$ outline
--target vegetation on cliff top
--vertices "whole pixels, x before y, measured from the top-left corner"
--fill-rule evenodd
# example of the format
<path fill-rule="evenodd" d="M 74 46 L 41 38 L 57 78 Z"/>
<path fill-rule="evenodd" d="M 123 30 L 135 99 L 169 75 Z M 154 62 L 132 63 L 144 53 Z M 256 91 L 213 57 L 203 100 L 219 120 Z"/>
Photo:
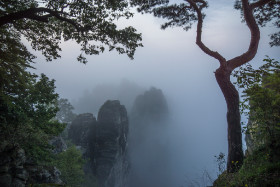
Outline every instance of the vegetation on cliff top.
<path fill-rule="evenodd" d="M 247 65 L 235 73 L 238 86 L 243 89 L 244 99 L 241 105 L 242 111 L 257 125 L 245 128 L 247 134 L 253 135 L 254 148 L 252 153 L 247 152 L 243 165 L 237 173 L 229 173 L 225 172 L 221 174 L 215 182 L 214 186 L 280 186 L 280 86 L 280 66 L 279 62 L 269 58 L 264 60 L 266 63 L 258 69 L 254 70 L 251 65 Z"/>

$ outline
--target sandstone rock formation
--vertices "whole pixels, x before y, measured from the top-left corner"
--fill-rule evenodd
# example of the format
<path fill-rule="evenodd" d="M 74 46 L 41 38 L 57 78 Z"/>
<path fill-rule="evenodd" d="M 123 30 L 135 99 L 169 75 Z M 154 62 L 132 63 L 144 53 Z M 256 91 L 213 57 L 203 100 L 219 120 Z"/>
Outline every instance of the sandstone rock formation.
<path fill-rule="evenodd" d="M 90 131 L 92 131 L 93 130 L 95 125 L 96 125 L 96 118 L 90 113 L 85 113 L 77 116 L 72 122 L 69 128 L 68 135 L 68 136 L 76 146 L 80 148 L 85 156 L 87 157 L 88 156 L 89 146 Z"/>
<path fill-rule="evenodd" d="M 91 143 L 93 149 L 94 157 L 96 164 L 96 171 L 98 179 L 100 186 L 113 187 L 125 187 L 126 174 L 128 169 L 128 163 L 126 157 L 126 153 L 128 130 L 128 121 L 127 112 L 124 106 L 120 105 L 120 101 L 114 100 L 116 101 L 107 101 L 100 109 L 98 115 L 98 124 L 93 136 L 94 140 Z"/>
<path fill-rule="evenodd" d="M 128 121 L 127 112 L 124 106 L 120 104 L 120 102 L 116 100 L 112 101 L 108 100 L 101 107 L 99 111 L 97 121 L 92 114 L 87 113 L 78 115 L 76 119 L 72 123 L 69 130 L 68 135 L 75 145 L 80 147 L 83 153 L 83 155 L 88 161 L 85 168 L 85 173 L 92 172 L 97 178 L 100 187 L 126 187 L 126 179 L 128 171 L 128 164 L 126 151 L 127 147 L 128 125 Z"/>

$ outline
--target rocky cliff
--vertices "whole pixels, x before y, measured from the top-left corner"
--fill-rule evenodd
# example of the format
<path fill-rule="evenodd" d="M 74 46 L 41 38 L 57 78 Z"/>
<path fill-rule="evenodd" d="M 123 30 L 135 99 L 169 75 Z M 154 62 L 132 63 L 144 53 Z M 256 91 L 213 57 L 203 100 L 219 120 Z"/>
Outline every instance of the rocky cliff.
<path fill-rule="evenodd" d="M 80 148 L 85 155 L 88 156 L 89 146 L 88 148 L 89 144 L 90 140 L 89 141 L 90 135 L 89 133 L 95 128 L 97 122 L 95 117 L 90 113 L 85 113 L 77 116 L 72 122 L 69 128 L 68 132 L 68 136 L 75 145 Z"/>
<path fill-rule="evenodd" d="M 0 187 L 8 187 L 12 186 L 19 187 L 23 187 L 29 184 L 63 184 L 59 177 L 61 172 L 55 167 L 49 166 L 41 166 L 33 162 L 30 158 L 26 157 L 24 150 L 18 147 L 13 145 L 7 144 L 7 142 L 1 142 L 0 145 Z"/>
<path fill-rule="evenodd" d="M 79 115 L 72 123 L 69 130 L 69 136 L 75 145 L 80 146 L 83 152 L 84 157 L 88 160 L 87 167 L 85 167 L 86 173 L 91 172 L 96 176 L 100 187 L 125 187 L 127 179 L 126 178 L 128 170 L 128 164 L 126 151 L 127 147 L 128 125 L 128 121 L 127 112 L 124 106 L 120 104 L 120 102 L 116 100 L 112 101 L 108 100 L 101 107 L 99 111 L 97 120 L 92 116 L 94 115 L 88 113 Z"/>
<path fill-rule="evenodd" d="M 93 137 L 95 141 L 91 141 L 94 157 L 96 164 L 96 171 L 98 178 L 100 186 L 113 187 L 125 187 L 126 179 L 126 175 L 128 168 L 128 163 L 126 157 L 127 140 L 128 132 L 128 121 L 127 112 L 124 106 L 120 105 L 120 101 L 114 100 L 116 101 L 107 101 L 100 109 L 98 115 L 98 124 Z"/>

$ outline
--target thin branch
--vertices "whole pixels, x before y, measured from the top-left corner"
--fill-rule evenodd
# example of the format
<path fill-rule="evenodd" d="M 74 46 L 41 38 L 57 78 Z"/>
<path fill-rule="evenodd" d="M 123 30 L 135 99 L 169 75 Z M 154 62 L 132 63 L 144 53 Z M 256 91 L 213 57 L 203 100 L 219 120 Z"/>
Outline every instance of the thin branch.
<path fill-rule="evenodd" d="M 250 5 L 252 9 L 254 9 L 258 7 L 264 6 L 266 4 L 270 2 L 272 2 L 272 0 L 260 0 L 256 2 L 255 2 Z"/>
<path fill-rule="evenodd" d="M 200 3 L 203 5 L 199 6 L 199 9 L 201 10 L 206 7 L 207 7 L 207 3 L 203 0 L 192 0 L 196 3 Z"/>
<path fill-rule="evenodd" d="M 49 13 L 58 19 L 62 21 L 64 21 L 72 25 L 76 28 L 77 31 L 83 31 L 82 27 L 74 21 L 70 19 L 60 16 L 57 12 L 52 12 L 54 13 Z"/>
<path fill-rule="evenodd" d="M 257 52 L 260 38 L 260 31 L 253 14 L 253 9 L 249 4 L 248 0 L 242 0 L 242 6 L 244 14 L 245 21 L 250 30 L 251 36 L 250 44 L 248 49 L 247 52 L 243 53 L 243 54 L 232 59 L 228 61 L 228 66 L 231 71 L 240 66 L 252 60 L 255 56 Z"/>
<path fill-rule="evenodd" d="M 203 16 L 200 9 L 193 0 L 187 0 L 190 4 L 195 10 L 197 13 L 198 18 L 197 31 L 196 43 L 200 48 L 201 50 L 210 56 L 211 56 L 216 59 L 219 60 L 221 66 L 225 66 L 226 60 L 223 56 L 216 51 L 213 51 L 208 48 L 202 41 L 202 30 L 203 20 Z"/>

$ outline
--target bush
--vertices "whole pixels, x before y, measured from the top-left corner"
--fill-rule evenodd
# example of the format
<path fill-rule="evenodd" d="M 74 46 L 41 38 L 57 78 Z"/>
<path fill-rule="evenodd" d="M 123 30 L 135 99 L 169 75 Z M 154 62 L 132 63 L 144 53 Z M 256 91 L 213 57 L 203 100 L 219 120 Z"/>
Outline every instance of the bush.
<path fill-rule="evenodd" d="M 82 157 L 82 153 L 74 146 L 69 147 L 66 151 L 59 153 L 56 157 L 56 161 L 55 159 L 54 164 L 61 172 L 61 177 L 62 179 L 67 185 L 72 186 L 81 186 L 81 185 L 84 181 L 85 173 L 84 175 L 83 166 L 85 162 L 85 161 Z"/>

